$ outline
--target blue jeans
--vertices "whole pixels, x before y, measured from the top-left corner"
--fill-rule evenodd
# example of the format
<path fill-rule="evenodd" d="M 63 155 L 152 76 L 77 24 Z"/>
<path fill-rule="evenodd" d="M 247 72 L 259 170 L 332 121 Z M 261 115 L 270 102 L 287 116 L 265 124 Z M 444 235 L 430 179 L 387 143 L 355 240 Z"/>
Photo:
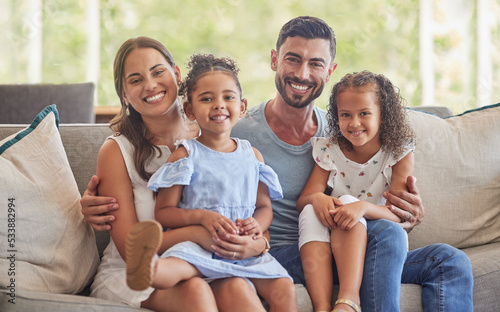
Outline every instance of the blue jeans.
<path fill-rule="evenodd" d="M 385 220 L 367 221 L 368 240 L 363 277 L 360 294 L 362 311 L 399 311 L 400 288 L 402 283 L 410 283 L 422 285 L 422 302 L 424 311 L 473 311 L 473 303 L 472 299 L 473 281 L 472 272 L 469 259 L 462 251 L 445 244 L 437 244 L 406 252 L 407 244 L 403 229 L 396 223 Z M 305 284 L 298 244 L 270 248 L 270 253 L 285 267 L 296 283 Z"/>

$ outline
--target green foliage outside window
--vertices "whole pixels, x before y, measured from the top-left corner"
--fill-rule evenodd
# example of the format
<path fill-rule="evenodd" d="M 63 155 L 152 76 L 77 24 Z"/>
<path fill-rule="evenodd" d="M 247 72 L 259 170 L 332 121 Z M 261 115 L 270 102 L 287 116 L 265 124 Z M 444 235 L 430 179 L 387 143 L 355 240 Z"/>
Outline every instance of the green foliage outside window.
<path fill-rule="evenodd" d="M 367 69 L 387 76 L 399 87 L 409 106 L 419 106 L 421 101 L 421 87 L 419 69 L 419 0 L 399 0 L 342 1 L 322 0 L 305 1 L 289 0 L 147 0 L 143 1 L 125 0 L 101 0 L 100 5 L 101 44 L 100 49 L 100 77 L 97 83 L 98 105 L 120 105 L 114 90 L 112 71 L 112 64 L 115 54 L 122 42 L 131 37 L 149 36 L 159 40 L 167 45 L 184 75 L 186 61 L 191 54 L 200 52 L 233 57 L 241 67 L 240 78 L 245 96 L 252 107 L 275 95 L 274 74 L 270 67 L 270 51 L 274 48 L 278 33 L 282 25 L 293 17 L 301 15 L 312 15 L 322 18 L 332 26 L 337 36 L 337 62 L 338 66 L 317 105 L 326 108 L 330 87 L 346 73 Z M 29 8 L 29 1 L 0 0 L 0 21 L 6 34 L 0 40 L 0 83 L 27 83 L 27 60 L 31 57 L 28 43 L 36 32 L 43 32 L 43 54 L 42 83 L 71 83 L 86 81 L 87 49 L 87 32 L 85 1 L 49 0 L 43 1 L 43 17 L 25 15 Z M 458 37 L 445 33 L 435 36 L 435 53 L 436 105 L 448 106 L 457 113 L 476 106 L 475 97 L 474 6 L 476 1 L 465 1 L 467 8 L 471 7 L 471 18 L 468 23 L 469 37 Z M 464 39 L 471 42 L 467 60 L 463 60 L 462 67 L 440 67 L 441 58 L 447 59 L 451 50 Z M 498 52 L 494 52 L 494 88 L 490 91 L 494 102 L 500 102 L 499 80 L 500 63 Z M 493 26 L 492 44 L 499 45 L 499 24 Z M 447 9 L 439 6 L 436 11 Z"/>

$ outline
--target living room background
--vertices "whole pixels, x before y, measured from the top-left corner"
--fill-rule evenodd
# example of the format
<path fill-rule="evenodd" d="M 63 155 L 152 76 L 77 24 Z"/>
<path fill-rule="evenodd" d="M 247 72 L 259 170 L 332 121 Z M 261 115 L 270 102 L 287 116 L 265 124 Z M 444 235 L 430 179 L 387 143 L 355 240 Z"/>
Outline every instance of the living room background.
<path fill-rule="evenodd" d="M 282 0 L 269 1 L 263 0 L 145 0 L 140 2 L 131 0 L 86 0 L 74 1 L 52 0 L 0 0 L 0 24 L 4 33 L 0 38 L 0 84 L 33 83 L 74 83 L 90 81 L 96 83 L 96 106 L 119 106 L 112 79 L 112 64 L 114 55 L 123 41 L 131 37 L 143 35 L 158 39 L 169 48 L 184 75 L 186 61 L 192 53 L 203 52 L 233 57 L 241 67 L 240 80 L 251 107 L 274 96 L 274 73 L 269 67 L 270 50 L 274 48 L 279 29 L 288 20 L 299 15 L 313 15 L 323 19 L 333 27 L 337 37 L 337 68 L 326 88 L 328 89 L 346 73 L 366 69 L 388 76 L 400 89 L 409 106 L 432 105 L 448 106 L 455 113 L 490 104 L 500 102 L 500 50 L 492 48 L 500 45 L 500 2 L 496 0 L 388 0 L 346 1 L 316 0 L 312 1 Z M 327 105 L 328 91 L 316 103 L 323 108 Z"/>

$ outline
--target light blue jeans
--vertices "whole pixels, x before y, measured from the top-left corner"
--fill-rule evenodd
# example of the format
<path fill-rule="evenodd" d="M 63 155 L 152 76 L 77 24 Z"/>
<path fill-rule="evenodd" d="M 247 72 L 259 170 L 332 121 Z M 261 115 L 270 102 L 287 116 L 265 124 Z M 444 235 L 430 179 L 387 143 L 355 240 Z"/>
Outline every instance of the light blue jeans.
<path fill-rule="evenodd" d="M 473 311 L 472 293 L 473 289 L 473 280 L 471 267 L 469 259 L 462 251 L 445 244 L 435 244 L 407 252 L 406 247 L 407 243 L 404 231 L 398 224 L 385 220 L 367 221 L 368 241 L 363 278 L 361 289 L 361 307 L 363 311 L 399 311 L 400 288 L 402 283 L 410 283 L 422 285 L 422 303 L 425 312 L 448 311 Z M 298 244 L 270 248 L 270 253 L 285 267 L 296 283 L 305 284 Z M 336 280 L 336 272 L 333 276 Z"/>

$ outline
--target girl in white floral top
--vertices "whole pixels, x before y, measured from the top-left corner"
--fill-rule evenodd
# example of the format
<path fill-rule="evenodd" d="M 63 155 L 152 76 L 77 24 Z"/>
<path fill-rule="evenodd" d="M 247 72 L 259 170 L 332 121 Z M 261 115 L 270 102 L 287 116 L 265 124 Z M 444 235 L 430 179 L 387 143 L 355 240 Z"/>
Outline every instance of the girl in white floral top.
<path fill-rule="evenodd" d="M 407 121 L 402 99 L 397 88 L 384 76 L 365 71 L 346 75 L 333 87 L 327 116 L 329 138 L 312 138 L 313 154 L 316 164 L 310 177 L 297 203 L 297 208 L 301 213 L 299 221 L 299 244 L 307 286 L 312 299 L 315 311 L 330 311 L 333 292 L 332 253 L 337 267 L 339 287 L 338 299 L 335 303 L 335 308 L 347 311 L 360 311 L 359 305 L 360 301 L 359 291 L 362 279 L 367 237 L 365 220 L 386 219 L 396 222 L 405 222 L 390 211 L 391 203 L 386 201 L 382 194 L 389 189 L 406 189 L 406 178 L 413 173 L 414 134 Z M 318 266 L 310 266 L 306 265 L 313 256 Z M 330 195 L 325 194 L 325 189 L 332 190 Z"/>

